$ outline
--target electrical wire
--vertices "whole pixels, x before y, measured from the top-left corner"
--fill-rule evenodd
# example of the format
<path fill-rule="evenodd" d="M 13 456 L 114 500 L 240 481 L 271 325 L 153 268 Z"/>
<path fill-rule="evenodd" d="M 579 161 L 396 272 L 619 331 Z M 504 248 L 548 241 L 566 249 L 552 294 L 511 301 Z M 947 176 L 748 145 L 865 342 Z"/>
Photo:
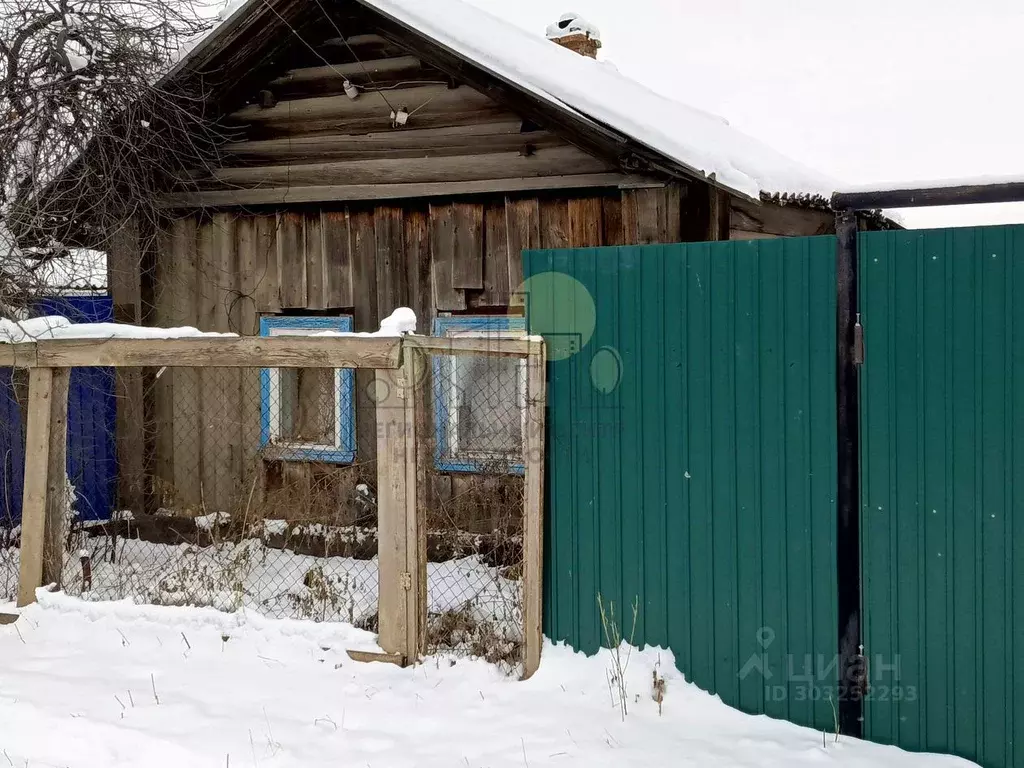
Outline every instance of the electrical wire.
<path fill-rule="evenodd" d="M 364 73 L 371 85 L 375 86 L 376 92 L 380 94 L 385 103 L 392 112 L 396 113 L 395 109 L 388 100 L 382 91 L 378 88 L 376 83 L 368 69 L 355 52 L 348 39 L 342 32 L 333 18 L 326 11 L 320 0 L 314 0 L 322 13 L 332 26 Z"/>
<path fill-rule="evenodd" d="M 326 65 L 341 77 L 346 78 L 345 74 L 339 70 L 308 42 L 273 6 L 269 0 L 263 0 L 264 3 L 293 34 L 316 56 Z M 320 2 L 316 0 L 318 6 L 335 29 L 342 38 L 354 58 L 372 84 L 376 85 L 366 67 L 355 53 L 334 22 L 327 14 Z M 380 93 L 381 97 L 392 112 L 396 111 L 384 94 Z"/>
<path fill-rule="evenodd" d="M 447 87 L 448 81 L 432 80 L 411 80 L 400 82 L 386 86 L 370 86 L 356 85 L 355 87 L 361 90 L 369 92 L 391 90 L 402 87 L 412 85 L 442 85 Z"/>

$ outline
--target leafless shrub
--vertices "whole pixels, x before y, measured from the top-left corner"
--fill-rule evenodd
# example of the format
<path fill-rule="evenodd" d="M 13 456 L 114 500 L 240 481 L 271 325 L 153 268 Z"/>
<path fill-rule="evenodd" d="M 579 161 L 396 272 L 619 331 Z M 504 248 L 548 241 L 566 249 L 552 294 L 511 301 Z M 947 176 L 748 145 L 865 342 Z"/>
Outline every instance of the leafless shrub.
<path fill-rule="evenodd" d="M 635 598 L 632 607 L 632 623 L 628 638 L 628 648 L 623 652 L 624 628 L 616 616 L 614 602 L 609 602 L 607 606 L 599 593 L 597 599 L 606 645 L 611 657 L 611 662 L 608 672 L 608 685 L 613 705 L 620 710 L 623 721 L 628 713 L 628 692 L 626 676 L 631 655 L 639 610 L 639 599 Z M 657 686 L 657 675 L 655 671 L 655 686 Z M 659 711 L 661 703 L 659 699 Z"/>
<path fill-rule="evenodd" d="M 522 661 L 522 642 L 509 637 L 503 632 L 499 622 L 487 619 L 481 620 L 471 606 L 467 605 L 461 609 L 445 612 L 433 618 L 428 627 L 429 642 L 432 646 L 482 659 L 509 668 L 516 668 Z"/>

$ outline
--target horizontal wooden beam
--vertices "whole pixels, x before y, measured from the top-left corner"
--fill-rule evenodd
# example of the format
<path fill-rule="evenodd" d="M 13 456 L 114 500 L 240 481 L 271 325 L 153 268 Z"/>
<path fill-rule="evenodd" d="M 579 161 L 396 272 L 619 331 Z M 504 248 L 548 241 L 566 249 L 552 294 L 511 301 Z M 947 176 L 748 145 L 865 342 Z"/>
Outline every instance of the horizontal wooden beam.
<path fill-rule="evenodd" d="M 35 365 L 42 367 L 281 367 L 289 368 L 312 367 L 392 369 L 399 367 L 401 342 L 400 338 L 380 337 L 218 337 L 171 339 L 70 339 L 38 342 Z"/>
<path fill-rule="evenodd" d="M 380 131 L 363 134 L 337 134 L 302 136 L 228 143 L 221 148 L 221 155 L 228 162 L 279 164 L 291 161 L 325 162 L 331 160 L 353 160 L 379 158 L 419 158 L 460 154 L 467 155 L 547 147 L 566 144 L 559 136 L 546 131 L 521 132 L 521 120 L 503 120 L 498 122 L 437 128 Z"/>
<path fill-rule="evenodd" d="M 372 34 L 362 34 L 351 36 L 347 38 L 341 37 L 335 37 L 329 38 L 322 44 L 329 47 L 353 48 L 377 47 L 375 48 L 393 47 L 393 43 L 380 35 Z"/>
<path fill-rule="evenodd" d="M 413 128 L 416 115 L 427 113 L 470 112 L 501 108 L 498 104 L 480 93 L 466 87 L 452 89 L 444 85 L 426 85 L 385 93 L 367 92 L 353 100 L 342 94 L 280 101 L 273 107 L 265 108 L 257 104 L 251 104 L 231 114 L 228 119 L 237 123 L 293 122 L 304 123 L 310 121 L 348 119 L 373 116 L 388 119 L 390 114 L 388 101 L 396 107 L 405 106 L 410 112 L 417 111 L 409 120 Z M 304 124 L 302 130 L 309 130 Z"/>
<path fill-rule="evenodd" d="M 737 198 L 732 198 L 731 205 L 730 227 L 734 229 L 777 236 L 814 236 L 834 233 L 834 215 L 829 212 L 803 208 L 796 205 L 778 205 L 768 202 L 755 203 Z"/>
<path fill-rule="evenodd" d="M 271 87 L 322 80 L 365 80 L 367 75 L 375 79 L 379 76 L 384 76 L 397 72 L 419 69 L 422 65 L 419 59 L 413 56 L 402 56 L 390 58 L 293 69 L 270 82 Z"/>
<path fill-rule="evenodd" d="M 415 183 L 472 181 L 509 178 L 524 178 L 612 172 L 616 170 L 606 162 L 570 145 L 538 149 L 530 155 L 517 151 L 443 157 L 388 158 L 268 166 L 219 168 L 197 183 L 210 187 L 258 188 L 292 186 L 335 185 L 377 185 Z"/>
<path fill-rule="evenodd" d="M 488 355 L 506 357 L 528 357 L 532 354 L 539 354 L 543 347 L 543 341 L 526 338 L 460 337 L 447 338 L 443 337 L 406 336 L 405 343 L 428 355 Z"/>
<path fill-rule="evenodd" d="M 995 203 L 1024 202 L 1024 181 L 1014 181 L 1002 183 L 982 184 L 967 184 L 944 186 L 896 189 L 892 190 L 837 193 L 832 197 L 832 205 L 835 210 L 864 210 Z"/>
<path fill-rule="evenodd" d="M 426 354 L 469 355 L 491 355 L 509 357 L 526 357 L 540 352 L 544 341 L 528 338 L 432 337 L 411 335 L 402 337 L 340 336 L 209 337 L 172 339 L 84 338 L 51 340 L 13 344 L 0 344 L 0 367 L 185 367 L 259 367 L 290 368 L 313 367 L 395 369 L 400 367 L 402 345 L 411 346 Z"/>
<path fill-rule="evenodd" d="M 0 343 L 0 367 L 34 367 L 36 363 L 37 351 L 36 342 L 25 342 L 16 344 Z"/>
<path fill-rule="evenodd" d="M 545 177 L 492 179 L 460 182 L 440 182 L 397 184 L 326 185 L 190 192 L 163 196 L 158 202 L 159 207 L 167 209 L 200 207 L 209 208 L 310 203 L 314 202 L 405 199 L 429 197 L 448 198 L 466 195 L 539 191 L 561 189 L 658 187 L 663 185 L 651 178 L 614 173 L 599 173 Z"/>

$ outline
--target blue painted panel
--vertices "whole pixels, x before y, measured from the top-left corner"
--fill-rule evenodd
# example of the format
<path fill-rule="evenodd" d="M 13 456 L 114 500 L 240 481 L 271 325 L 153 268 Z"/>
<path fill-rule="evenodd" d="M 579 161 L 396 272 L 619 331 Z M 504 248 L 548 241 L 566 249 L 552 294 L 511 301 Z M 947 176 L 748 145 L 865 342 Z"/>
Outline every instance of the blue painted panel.
<path fill-rule="evenodd" d="M 75 508 L 82 520 L 108 519 L 114 507 L 117 470 L 114 442 L 115 411 L 114 374 L 111 368 L 73 369 L 69 387 L 67 474 L 76 492 Z M 9 520 L 20 521 L 24 464 L 24 414 L 15 399 L 12 369 L 0 369 L 0 528 Z M 112 300 L 107 296 L 83 295 L 49 297 L 38 302 L 34 311 L 35 316 L 61 315 L 77 323 L 92 322 L 110 322 L 113 318 Z"/>
<path fill-rule="evenodd" d="M 24 439 L 23 422 L 20 409 L 15 397 L 13 369 L 3 367 L 0 371 L 0 529 L 9 529 L 20 523 L 24 466 Z"/>
<path fill-rule="evenodd" d="M 69 389 L 68 434 L 68 476 L 76 492 L 76 509 L 81 520 L 107 520 L 114 509 L 117 472 L 115 445 L 115 428 L 116 406 L 113 368 L 79 368 L 72 371 Z M 36 315 L 61 315 L 76 323 L 113 322 L 113 305 L 110 296 L 83 295 L 47 297 L 36 305 Z"/>
<path fill-rule="evenodd" d="M 338 395 L 338 417 L 341 421 L 341 444 L 338 449 L 326 448 L 297 448 L 284 454 L 285 459 L 297 461 L 349 464 L 355 460 L 354 370 L 342 369 Z M 308 316 L 261 317 L 260 324 L 260 336 L 270 336 L 275 330 L 351 332 L 353 319 L 349 316 L 326 317 Z M 262 369 L 261 377 L 261 448 L 271 441 L 271 369 Z"/>

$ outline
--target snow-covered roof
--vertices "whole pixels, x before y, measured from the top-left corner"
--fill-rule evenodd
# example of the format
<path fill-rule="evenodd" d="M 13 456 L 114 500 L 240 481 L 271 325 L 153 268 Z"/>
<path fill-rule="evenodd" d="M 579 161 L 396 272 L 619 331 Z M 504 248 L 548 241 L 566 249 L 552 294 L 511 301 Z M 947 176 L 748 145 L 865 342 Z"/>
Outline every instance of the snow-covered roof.
<path fill-rule="evenodd" d="M 520 28 L 462 0 L 356 0 L 362 4 L 415 31 L 495 77 L 583 122 L 617 132 L 693 173 L 713 180 L 717 185 L 757 201 L 763 195 L 830 197 L 839 183 L 791 159 L 732 126 L 725 119 L 661 95 L 619 72 L 614 65 L 585 57 Z M 230 0 L 220 13 L 221 23 L 194 44 L 163 79 L 169 81 L 234 31 L 243 27 L 250 14 L 261 12 L 274 0 Z"/>
<path fill-rule="evenodd" d="M 358 0 L 400 23 L 415 29 L 496 76 L 545 101 L 616 130 L 737 193 L 757 200 L 764 193 L 831 195 L 837 184 L 833 180 L 791 159 L 729 125 L 725 119 L 660 95 L 620 73 L 613 65 L 576 54 L 537 35 L 532 34 L 462 0 Z"/>

